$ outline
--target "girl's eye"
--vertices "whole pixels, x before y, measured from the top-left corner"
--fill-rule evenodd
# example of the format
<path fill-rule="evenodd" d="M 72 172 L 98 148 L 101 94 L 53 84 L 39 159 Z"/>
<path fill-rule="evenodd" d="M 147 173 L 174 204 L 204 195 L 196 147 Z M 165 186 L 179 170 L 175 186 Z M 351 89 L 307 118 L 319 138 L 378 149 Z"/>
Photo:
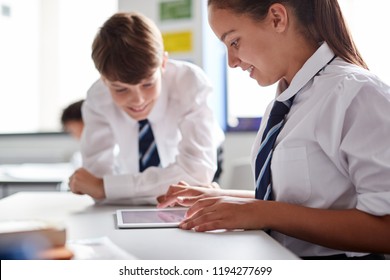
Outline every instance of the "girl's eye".
<path fill-rule="evenodd" d="M 238 46 L 238 40 L 233 40 L 235 41 L 231 42 L 230 46 L 237 48 Z"/>

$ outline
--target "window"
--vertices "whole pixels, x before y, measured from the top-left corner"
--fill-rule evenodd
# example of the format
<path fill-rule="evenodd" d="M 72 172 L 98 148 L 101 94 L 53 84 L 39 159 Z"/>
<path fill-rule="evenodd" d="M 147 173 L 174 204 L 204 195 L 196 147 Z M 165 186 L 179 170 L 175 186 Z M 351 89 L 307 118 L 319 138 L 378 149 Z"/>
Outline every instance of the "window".
<path fill-rule="evenodd" d="M 62 109 L 72 102 L 85 97 L 87 89 L 99 76 L 90 57 L 92 41 L 98 29 L 107 18 L 117 11 L 117 0 L 96 1 L 92 0 L 20 0 L 6 1 L 0 0 L 0 35 L 1 39 L 0 48 L 0 117 L 1 121 L 0 133 L 38 132 L 57 131 L 61 130 L 60 117 Z"/>

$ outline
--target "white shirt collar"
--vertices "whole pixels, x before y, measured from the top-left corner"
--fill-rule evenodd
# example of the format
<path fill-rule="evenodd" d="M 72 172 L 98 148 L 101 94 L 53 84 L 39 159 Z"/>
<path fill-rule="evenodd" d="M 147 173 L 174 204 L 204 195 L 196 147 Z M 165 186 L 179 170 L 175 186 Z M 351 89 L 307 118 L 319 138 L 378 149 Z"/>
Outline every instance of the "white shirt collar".
<path fill-rule="evenodd" d="M 277 94 L 277 101 L 285 101 L 289 99 L 294 95 L 298 93 L 311 79 L 334 57 L 334 53 L 325 41 L 317 50 L 305 63 L 302 67 L 296 74 L 288 87 L 285 80 L 281 80 L 278 85 Z"/>

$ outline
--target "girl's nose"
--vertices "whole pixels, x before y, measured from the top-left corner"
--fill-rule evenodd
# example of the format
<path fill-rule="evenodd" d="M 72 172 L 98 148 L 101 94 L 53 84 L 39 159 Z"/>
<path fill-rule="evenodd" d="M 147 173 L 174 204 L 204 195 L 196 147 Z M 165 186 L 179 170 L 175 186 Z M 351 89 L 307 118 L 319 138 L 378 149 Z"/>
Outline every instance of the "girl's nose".
<path fill-rule="evenodd" d="M 234 68 L 238 67 L 240 63 L 241 62 L 239 58 L 231 52 L 228 52 L 228 63 L 229 67 Z"/>

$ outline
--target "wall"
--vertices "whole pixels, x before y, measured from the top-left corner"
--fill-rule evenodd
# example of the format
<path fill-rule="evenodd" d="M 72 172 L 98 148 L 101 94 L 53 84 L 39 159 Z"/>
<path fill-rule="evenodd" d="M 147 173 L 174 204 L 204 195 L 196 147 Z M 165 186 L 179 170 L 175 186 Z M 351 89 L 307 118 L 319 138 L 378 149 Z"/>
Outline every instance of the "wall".
<path fill-rule="evenodd" d="M 226 133 L 226 138 L 224 146 L 224 156 L 223 171 L 220 182 L 221 186 L 225 188 L 241 189 L 245 189 L 254 190 L 254 178 L 251 170 L 250 163 L 250 156 L 251 148 L 256 136 L 256 133 L 239 133 L 233 132 L 235 133 Z"/>
<path fill-rule="evenodd" d="M 37 70 L 39 63 L 39 8 L 40 0 L 14 0 L 12 1 L 0 0 L 0 76 L 1 80 L 0 85 L 0 116 L 1 122 L 0 131 L 14 132 L 20 128 L 32 131 L 37 130 L 37 126 L 40 108 L 39 101 L 39 74 Z M 31 122 L 25 122 L 20 116 L 21 111 L 30 118 Z M 27 19 L 28 25 L 23 21 Z"/>
<path fill-rule="evenodd" d="M 0 164 L 29 163 L 43 163 L 66 162 L 70 161 L 73 153 L 79 149 L 79 144 L 71 137 L 67 134 L 63 133 L 40 133 L 38 134 L 0 134 Z"/>
<path fill-rule="evenodd" d="M 0 88 L 0 119 L 5 120 L 0 126 L 0 133 L 7 133 L 60 131 L 59 117 L 62 109 L 70 103 L 85 97 L 86 91 L 99 76 L 94 66 L 90 55 L 92 41 L 98 29 L 105 20 L 117 10 L 117 0 L 106 0 L 102 1 L 88 0 L 0 0 L 0 75 L 1 79 Z"/>
<path fill-rule="evenodd" d="M 202 9 L 204 0 L 192 0 L 192 19 L 184 19 L 160 21 L 159 10 L 159 4 L 162 0 L 147 0 L 147 5 L 142 1 L 136 1 L 118 0 L 118 10 L 122 12 L 127 12 L 132 11 L 141 13 L 152 19 L 163 33 L 166 32 L 191 31 L 193 34 L 193 46 L 192 51 L 184 53 L 183 52 L 177 53 L 170 53 L 170 58 L 189 60 L 202 67 L 203 65 L 203 51 L 202 47 L 203 25 L 203 11 Z"/>

